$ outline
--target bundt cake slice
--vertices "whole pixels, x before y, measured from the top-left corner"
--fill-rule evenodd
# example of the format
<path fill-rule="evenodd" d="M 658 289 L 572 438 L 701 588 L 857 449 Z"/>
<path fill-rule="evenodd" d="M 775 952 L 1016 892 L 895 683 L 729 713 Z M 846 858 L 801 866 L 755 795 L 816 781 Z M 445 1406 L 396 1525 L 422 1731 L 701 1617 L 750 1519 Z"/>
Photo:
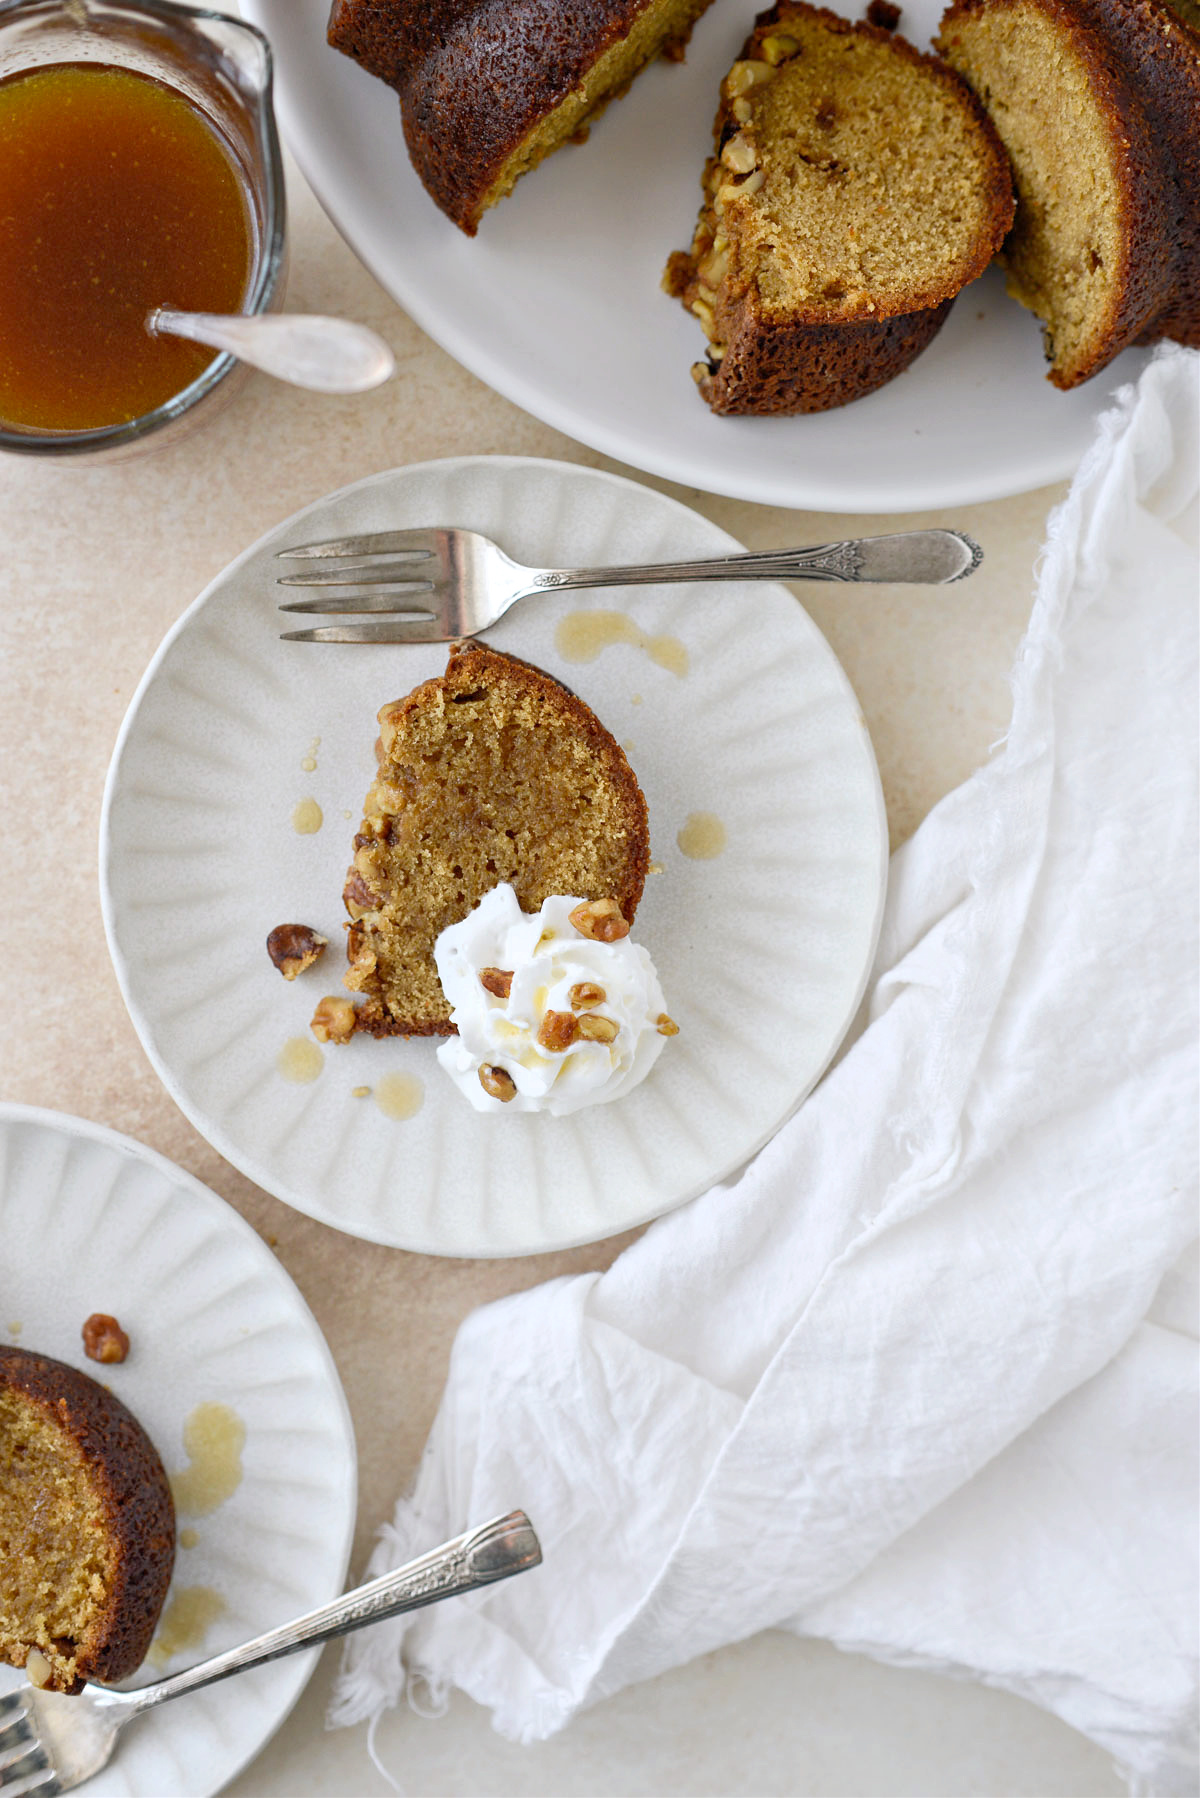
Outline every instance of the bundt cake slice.
<path fill-rule="evenodd" d="M 377 1035 L 454 1035 L 433 957 L 434 944 L 444 927 L 462 920 L 497 883 L 510 882 L 524 911 L 535 913 L 552 894 L 616 900 L 627 922 L 632 922 L 649 868 L 649 832 L 644 796 L 622 751 L 586 705 L 566 687 L 527 663 L 473 641 L 453 646 L 445 673 L 379 711 L 378 773 L 369 791 L 343 898 L 349 915 L 347 988 L 366 997 L 356 1011 L 355 1028 Z"/>
<path fill-rule="evenodd" d="M 937 42 L 945 58 L 968 82 L 991 116 L 1011 159 L 1017 191 L 1016 219 L 1002 253 L 1011 293 L 1044 322 L 1050 381 L 1071 389 L 1103 368 L 1128 345 L 1170 335 L 1188 343 L 1200 339 L 1200 41 L 1168 7 L 1145 0 L 959 0 L 944 14 Z"/>
<path fill-rule="evenodd" d="M 328 42 L 394 88 L 400 96 L 403 129 L 413 167 L 437 205 L 469 236 L 476 233 L 482 214 L 510 192 L 518 179 L 568 139 L 579 137 L 608 101 L 622 94 L 642 68 L 658 55 L 680 61 L 694 22 L 712 0 L 334 0 L 328 26 Z"/>
<path fill-rule="evenodd" d="M 722 85 L 713 155 L 702 178 L 705 196 L 691 250 L 670 257 L 663 285 L 699 318 L 709 340 L 707 361 L 692 368 L 702 395 L 717 413 L 794 413 L 824 410 L 868 393 L 902 371 L 937 332 L 955 295 L 986 268 L 1012 221 L 1013 200 L 1006 158 L 995 133 L 968 89 L 935 58 L 922 54 L 888 31 L 792 0 L 764 12 Z"/>
<path fill-rule="evenodd" d="M 175 1547 L 174 1507 L 167 1479 L 152 1443 L 128 1409 L 104 1387 L 69 1365 L 10 1346 L 0 1346 L 0 1660 L 25 1669 L 32 1683 L 61 1692 L 76 1692 L 90 1679 L 113 1683 L 137 1670 L 149 1646 L 171 1578 Z"/>

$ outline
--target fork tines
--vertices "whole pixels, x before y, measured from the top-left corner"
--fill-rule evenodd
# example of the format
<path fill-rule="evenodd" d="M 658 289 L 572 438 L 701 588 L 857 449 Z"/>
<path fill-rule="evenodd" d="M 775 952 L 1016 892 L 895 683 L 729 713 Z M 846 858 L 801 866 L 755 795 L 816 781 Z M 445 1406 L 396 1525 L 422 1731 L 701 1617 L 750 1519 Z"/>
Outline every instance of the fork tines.
<path fill-rule="evenodd" d="M 48 1798 L 60 1789 L 46 1753 L 38 1740 L 28 1708 L 20 1690 L 0 1699 L 0 1789 L 14 1798 L 24 1798 L 24 1794 L 37 1794 L 37 1798 Z"/>
<path fill-rule="evenodd" d="M 440 532 L 430 529 L 413 529 L 368 534 L 291 547 L 276 553 L 279 560 L 353 557 L 360 558 L 373 558 L 383 555 L 406 555 L 415 559 L 436 553 Z"/>
<path fill-rule="evenodd" d="M 334 616 L 366 613 L 411 614 L 427 620 L 433 615 L 430 606 L 419 603 L 420 596 L 432 592 L 434 581 L 420 578 L 419 569 L 436 554 L 435 532 L 416 530 L 351 537 L 295 547 L 279 552 L 278 560 L 292 559 L 310 562 L 332 558 L 336 566 L 277 576 L 276 583 L 280 587 L 340 590 L 325 597 L 280 603 L 280 611 Z M 370 581 L 367 587 L 358 584 L 360 580 Z M 403 603 L 410 596 L 415 603 Z"/>

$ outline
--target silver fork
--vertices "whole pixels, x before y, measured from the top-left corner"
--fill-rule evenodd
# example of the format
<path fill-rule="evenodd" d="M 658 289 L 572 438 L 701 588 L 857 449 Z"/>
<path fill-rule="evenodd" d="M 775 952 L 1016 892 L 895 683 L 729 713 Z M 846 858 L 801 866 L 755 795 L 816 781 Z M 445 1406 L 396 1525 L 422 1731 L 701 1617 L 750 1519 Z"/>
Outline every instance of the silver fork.
<path fill-rule="evenodd" d="M 524 1512 L 514 1511 L 463 1535 L 296 1620 L 157 1683 L 126 1692 L 93 1684 L 71 1697 L 26 1686 L 0 1699 L 0 1789 L 13 1798 L 47 1798 L 70 1791 L 102 1769 L 112 1757 L 120 1728 L 154 1706 L 249 1668 L 344 1634 L 376 1621 L 502 1580 L 537 1565 L 542 1560 L 539 1542 Z"/>
<path fill-rule="evenodd" d="M 384 614 L 387 621 L 324 626 L 281 634 L 286 641 L 352 643 L 434 642 L 475 635 L 497 622 L 517 600 L 540 592 L 659 583 L 798 579 L 845 582 L 947 583 L 969 576 L 983 559 L 980 548 L 961 532 L 937 529 L 912 531 L 796 549 L 676 562 L 583 569 L 523 568 L 479 532 L 454 528 L 431 528 L 375 533 L 298 546 L 278 552 L 280 559 L 326 564 L 279 577 L 281 586 L 342 590 L 316 598 L 281 604 L 282 612 L 327 615 Z"/>

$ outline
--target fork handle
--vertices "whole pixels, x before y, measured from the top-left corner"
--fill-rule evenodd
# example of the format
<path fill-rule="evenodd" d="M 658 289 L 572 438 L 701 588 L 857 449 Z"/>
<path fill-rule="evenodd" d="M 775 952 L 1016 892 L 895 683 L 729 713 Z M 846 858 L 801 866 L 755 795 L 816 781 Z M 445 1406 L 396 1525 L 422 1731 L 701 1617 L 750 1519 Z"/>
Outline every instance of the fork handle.
<path fill-rule="evenodd" d="M 602 568 L 538 571 L 530 585 L 532 591 L 699 581 L 800 579 L 839 582 L 901 582 L 942 583 L 961 579 L 973 572 L 982 559 L 982 550 L 964 533 L 934 528 L 763 553 L 746 553 L 711 559 Z"/>
<path fill-rule="evenodd" d="M 508 1578 L 538 1564 L 542 1557 L 539 1542 L 526 1515 L 518 1510 L 482 1525 L 302 1617 L 155 1684 L 114 1696 L 125 1718 L 241 1671 L 345 1634 L 368 1624 Z"/>

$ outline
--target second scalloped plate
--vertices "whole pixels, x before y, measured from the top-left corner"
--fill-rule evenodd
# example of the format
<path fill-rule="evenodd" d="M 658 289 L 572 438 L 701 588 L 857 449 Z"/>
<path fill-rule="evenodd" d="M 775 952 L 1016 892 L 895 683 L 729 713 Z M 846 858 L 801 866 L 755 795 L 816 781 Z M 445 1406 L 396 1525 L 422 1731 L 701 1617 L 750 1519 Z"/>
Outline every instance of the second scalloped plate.
<path fill-rule="evenodd" d="M 437 462 L 378 475 L 322 500 L 277 528 L 223 572 L 167 636 L 133 699 L 109 771 L 101 833 L 101 897 L 115 969 L 143 1044 L 171 1094 L 211 1144 L 253 1180 L 307 1214 L 371 1240 L 447 1256 L 512 1256 L 604 1237 L 672 1208 L 735 1170 L 773 1135 L 825 1068 L 853 1017 L 874 951 L 886 875 L 887 833 L 878 776 L 861 710 L 835 657 L 796 599 L 780 585 L 674 586 L 539 597 L 522 602 L 489 635 L 489 642 L 535 663 L 576 689 L 625 747 L 647 797 L 655 864 L 636 920 L 680 1029 L 643 1085 L 619 1101 L 562 1118 L 475 1114 L 438 1067 L 429 1040 L 363 1040 L 318 1052 L 306 1029 L 318 997 L 342 990 L 342 886 L 374 761 L 377 709 L 445 667 L 446 646 L 310 646 L 280 642 L 275 553 L 286 545 L 352 532 L 434 523 L 474 527 L 529 565 L 578 565 L 724 554 L 741 547 L 715 526 L 657 492 L 588 468 L 521 458 L 480 457 Z M 658 664 L 635 642 L 616 643 L 585 664 L 563 659 L 556 630 L 568 612 L 635 610 L 639 629 L 683 645 L 686 674 Z M 310 923 L 331 940 L 324 961 L 289 985 L 268 962 L 264 938 L 280 922 Z M 682 852 L 692 815 L 716 818 L 726 835 L 724 852 L 701 860 Z"/>
<path fill-rule="evenodd" d="M 355 1516 L 357 1463 L 349 1414 L 329 1349 L 296 1287 L 248 1223 L 193 1177 L 137 1142 L 101 1126 L 59 1113 L 0 1103 L 0 1331 L 7 1342 L 67 1362 L 107 1384 L 141 1421 L 172 1477 L 192 1466 L 184 1431 L 199 1406 L 222 1406 L 228 1428 L 245 1432 L 240 1452 L 220 1457 L 229 1484 L 219 1486 L 201 1449 L 202 1487 L 189 1505 L 177 1486 L 178 1552 L 165 1610 L 136 1686 L 172 1673 L 329 1602 L 342 1591 Z M 296 1701 L 317 1661 L 311 1649 L 156 1708 L 122 1734 L 113 1760 L 79 1790 L 93 1798 L 210 1798 L 260 1749 Z M 92 1312 L 114 1313 L 131 1338 L 126 1362 L 98 1367 L 82 1353 L 81 1326 Z M 0 1691 L 17 1687 L 24 1675 L 0 1667 Z"/>

